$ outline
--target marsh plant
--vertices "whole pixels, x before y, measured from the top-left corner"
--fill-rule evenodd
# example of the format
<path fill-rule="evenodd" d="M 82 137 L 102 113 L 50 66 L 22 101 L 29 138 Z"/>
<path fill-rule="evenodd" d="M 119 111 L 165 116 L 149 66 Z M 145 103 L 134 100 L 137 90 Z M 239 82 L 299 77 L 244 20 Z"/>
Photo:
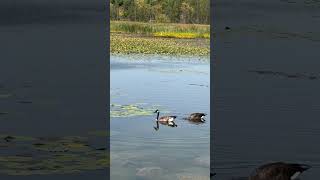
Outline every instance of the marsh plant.
<path fill-rule="evenodd" d="M 0 135 L 1 140 L 0 145 L 1 149 L 5 149 L 7 151 L 0 153 L 0 174 L 13 175 L 17 176 L 20 175 L 36 175 L 59 174 L 63 174 L 78 173 L 93 170 L 101 170 L 109 167 L 109 154 L 105 148 L 97 148 L 90 145 L 89 137 L 73 136 L 48 138 L 46 137 L 31 137 L 3 135 Z M 89 133 L 92 138 L 101 136 L 105 137 L 109 134 L 97 131 Z"/>

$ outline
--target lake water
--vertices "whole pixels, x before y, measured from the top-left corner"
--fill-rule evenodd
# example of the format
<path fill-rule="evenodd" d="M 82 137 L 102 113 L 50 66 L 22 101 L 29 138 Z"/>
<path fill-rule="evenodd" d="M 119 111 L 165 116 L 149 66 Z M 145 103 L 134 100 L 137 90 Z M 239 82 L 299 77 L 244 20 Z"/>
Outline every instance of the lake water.
<path fill-rule="evenodd" d="M 212 135 L 215 139 L 214 146 L 214 169 L 217 174 L 216 179 L 221 180 L 237 177 L 248 176 L 253 169 L 259 165 L 273 161 L 284 161 L 310 164 L 313 168 L 302 174 L 301 179 L 308 180 L 313 180 L 318 178 L 320 174 L 320 161 L 319 157 L 320 147 L 318 141 L 320 137 L 320 124 L 319 120 L 320 112 L 319 92 L 320 88 L 319 77 L 319 46 L 320 34 L 319 1 L 280 1 L 276 0 L 262 1 L 243 0 L 235 2 L 227 1 L 217 1 L 215 8 L 215 25 L 217 33 L 214 50 L 216 67 L 213 71 L 214 81 L 214 114 L 213 121 L 215 129 Z M 264 71 L 266 72 L 248 72 L 253 70 Z M 224 30 L 225 26 L 229 26 L 231 30 Z"/>
<path fill-rule="evenodd" d="M 128 105 L 132 108 L 137 108 L 146 109 L 145 112 L 131 116 L 130 111 L 126 114 L 119 115 L 113 113 L 111 107 L 111 135 L 110 139 L 111 151 L 111 179 L 123 180 L 136 179 L 152 179 L 156 180 L 192 178 L 196 177 L 204 179 L 209 179 L 210 156 L 210 83 L 210 66 L 207 58 L 192 58 L 162 56 L 118 55 L 113 55 L 111 58 L 111 105 L 119 107 Z M 160 109 L 160 115 L 177 115 L 176 123 L 178 127 L 172 127 L 160 124 L 158 132 L 154 128 L 156 115 L 151 112 L 157 109 Z M 207 113 L 206 123 L 194 124 L 182 118 L 193 112 L 202 112 Z"/>
<path fill-rule="evenodd" d="M 82 180 L 93 179 L 97 180 L 104 179 L 109 176 L 107 163 L 98 163 L 102 160 L 107 161 L 108 150 L 102 150 L 107 146 L 106 137 L 91 138 L 95 131 L 105 131 L 108 124 L 106 120 L 107 113 L 105 109 L 108 95 L 106 91 L 107 72 L 108 68 L 106 59 L 105 42 L 106 31 L 105 14 L 103 7 L 105 3 L 94 0 L 84 4 L 80 1 L 64 2 L 45 0 L 40 2 L 32 0 L 27 2 L 9 1 L 5 0 L 0 2 L 0 47 L 1 51 L 0 82 L 0 179 L 12 180 L 29 179 L 35 180 L 72 179 Z M 65 145 L 69 146 L 75 142 L 77 147 L 91 147 L 80 150 L 71 148 L 65 149 Z M 40 144 L 48 147 L 44 149 L 39 147 Z M 79 138 L 69 138 L 75 135 Z"/>

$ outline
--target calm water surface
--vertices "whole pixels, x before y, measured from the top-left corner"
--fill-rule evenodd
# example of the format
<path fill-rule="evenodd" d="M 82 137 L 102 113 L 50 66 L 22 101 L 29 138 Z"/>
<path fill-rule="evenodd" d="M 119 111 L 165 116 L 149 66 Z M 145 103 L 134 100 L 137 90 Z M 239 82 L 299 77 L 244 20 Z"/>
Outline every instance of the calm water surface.
<path fill-rule="evenodd" d="M 214 71 L 214 115 L 213 120 L 215 129 L 213 135 L 215 140 L 214 149 L 214 169 L 217 174 L 216 179 L 221 180 L 235 177 L 248 176 L 253 169 L 259 165 L 273 161 L 284 161 L 310 164 L 314 167 L 302 175 L 301 180 L 316 180 L 320 175 L 320 146 L 318 142 L 320 137 L 320 104 L 319 100 L 320 80 L 319 60 L 320 36 L 319 1 L 281 1 L 275 0 L 263 1 L 241 0 L 236 2 L 228 0 L 216 2 L 215 26 L 218 33 L 215 39 L 216 65 Z M 287 77 L 278 74 L 263 74 L 248 72 L 251 70 L 262 70 L 292 74 L 296 73 L 314 75 L 316 79 L 312 79 L 291 76 Z M 224 31 L 225 26 L 231 27 L 231 31 Z"/>
<path fill-rule="evenodd" d="M 66 180 L 74 179 L 81 180 L 93 179 L 97 180 L 104 179 L 109 176 L 107 167 L 96 168 L 88 164 L 91 168 L 76 173 L 72 171 L 79 168 L 70 167 L 69 163 L 52 158 L 57 153 L 39 151 L 34 148 L 35 142 L 27 140 L 26 137 L 41 138 L 64 138 L 68 136 L 75 136 L 88 137 L 88 132 L 105 130 L 107 125 L 105 105 L 107 100 L 106 85 L 106 75 L 107 71 L 105 57 L 105 13 L 103 9 L 104 3 L 94 0 L 89 3 L 69 0 L 62 2 L 46 0 L 42 1 L 31 0 L 23 2 L 3 0 L 0 4 L 0 60 L 0 145 L 0 170 L 0 179 L 11 180 L 51 180 L 55 179 Z M 106 138 L 92 138 L 89 143 L 94 147 L 106 147 Z M 9 135 L 13 137 L 21 136 L 27 141 L 13 141 L 7 146 L 3 138 Z M 73 165 L 80 163 L 85 164 L 95 156 L 87 155 L 74 161 Z M 46 162 L 38 170 L 28 169 L 30 163 L 33 167 L 42 162 Z M 21 154 L 28 156 L 30 161 L 18 161 Z M 68 157 L 78 157 L 78 152 L 69 152 Z M 10 156 L 18 160 L 11 159 L 2 161 Z M 53 164 L 57 165 L 55 171 L 51 168 Z M 69 170 L 63 172 L 59 171 L 65 168 Z M 107 151 L 99 151 L 102 153 L 107 153 Z"/>
<path fill-rule="evenodd" d="M 210 154 L 210 120 L 209 77 L 210 69 L 208 59 L 167 57 L 161 56 L 111 56 L 111 104 L 127 105 L 140 103 L 151 107 L 157 105 L 160 110 L 160 115 L 178 115 L 176 122 L 178 126 L 174 128 L 172 127 L 161 125 L 159 130 L 155 132 L 155 115 L 138 116 L 128 117 L 111 117 L 111 179 L 179 179 L 183 177 L 197 176 L 205 179 L 209 179 Z M 192 112 L 203 112 L 208 114 L 206 123 L 197 125 L 181 119 Z"/>

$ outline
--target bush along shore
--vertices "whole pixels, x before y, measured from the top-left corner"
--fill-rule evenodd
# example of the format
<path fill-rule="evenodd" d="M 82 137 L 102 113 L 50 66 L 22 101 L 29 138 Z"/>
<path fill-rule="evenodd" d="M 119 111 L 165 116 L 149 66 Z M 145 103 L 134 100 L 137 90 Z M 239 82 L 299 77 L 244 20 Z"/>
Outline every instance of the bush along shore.
<path fill-rule="evenodd" d="M 111 43 L 111 53 L 116 54 L 137 54 L 141 53 L 146 54 L 154 54 L 177 55 L 186 55 L 209 56 L 210 52 L 210 27 L 207 25 L 179 24 L 169 23 L 143 23 L 139 22 L 117 21 L 111 21 L 111 38 L 110 36 Z"/>

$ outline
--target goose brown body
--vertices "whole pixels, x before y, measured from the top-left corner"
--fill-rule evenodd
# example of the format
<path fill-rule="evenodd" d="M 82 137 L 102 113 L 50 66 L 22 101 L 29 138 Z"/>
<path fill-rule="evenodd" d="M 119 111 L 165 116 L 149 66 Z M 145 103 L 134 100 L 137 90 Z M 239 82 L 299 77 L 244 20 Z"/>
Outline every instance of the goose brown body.
<path fill-rule="evenodd" d="M 204 117 L 207 115 L 204 113 L 194 113 L 190 114 L 187 118 L 184 118 L 192 122 L 200 122 L 200 123 L 205 121 Z"/>
<path fill-rule="evenodd" d="M 178 116 L 165 116 L 159 117 L 160 112 L 158 111 L 160 110 L 157 110 L 153 113 L 157 113 L 157 117 L 156 120 L 160 122 L 170 122 L 174 121 L 177 117 Z"/>
<path fill-rule="evenodd" d="M 158 121 L 161 122 L 165 122 L 174 121 L 175 120 L 177 116 L 163 116 L 159 118 Z"/>
<path fill-rule="evenodd" d="M 288 163 L 280 162 L 274 162 L 276 163 L 271 163 L 263 165 L 256 169 L 253 174 L 249 177 L 249 180 L 292 180 L 297 179 L 299 175 L 310 168 L 311 168 L 309 165 L 301 164 Z"/>

